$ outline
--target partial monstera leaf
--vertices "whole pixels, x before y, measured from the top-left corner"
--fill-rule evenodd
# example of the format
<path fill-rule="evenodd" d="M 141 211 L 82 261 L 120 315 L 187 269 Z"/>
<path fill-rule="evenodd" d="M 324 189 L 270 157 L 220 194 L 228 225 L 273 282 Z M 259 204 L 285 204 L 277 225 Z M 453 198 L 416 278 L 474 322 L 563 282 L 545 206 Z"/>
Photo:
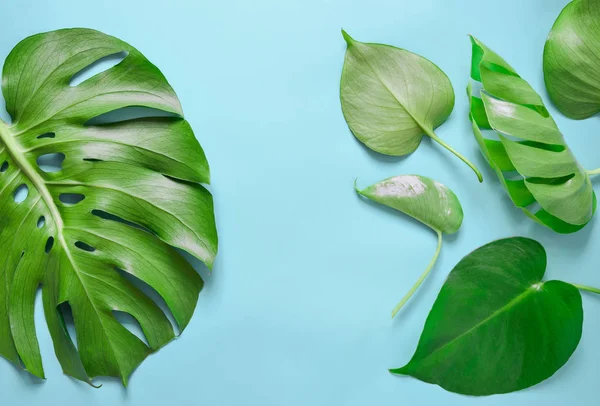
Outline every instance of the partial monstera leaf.
<path fill-rule="evenodd" d="M 211 193 L 201 184 L 209 182 L 209 170 L 205 155 L 183 115 L 177 96 L 161 72 L 136 49 L 118 39 L 90 29 L 66 29 L 31 36 L 18 44 L 8 56 L 3 68 L 2 89 L 12 124 L 0 123 L 0 204 L 3 213 L 0 223 L 0 354 L 38 377 L 45 377 L 33 318 L 35 291 L 41 286 L 45 314 L 57 357 L 65 373 L 86 382 L 99 375 L 120 377 L 125 385 L 132 371 L 151 353 L 169 342 L 174 336 L 173 328 L 162 310 L 123 274 L 129 274 L 150 286 L 163 297 L 181 330 L 185 328 L 193 313 L 203 282 L 197 273 L 175 248 L 187 251 L 211 267 L 217 251 L 217 238 Z M 153 117 L 96 125 L 90 120 L 127 106 L 141 106 L 170 113 L 172 117 Z M 127 55 L 120 63 L 74 86 L 69 84 L 75 75 L 98 60 L 123 51 Z M 126 312 L 138 320 L 147 341 L 148 346 L 117 321 L 114 312 Z M 38 159 L 49 154 L 64 154 L 62 169 L 47 173 L 38 166 Z M 60 304 L 70 305 L 76 331 L 76 347 L 65 327 Z M 26 192 L 26 198 L 14 198 L 17 190 Z"/>
<path fill-rule="evenodd" d="M 600 0 L 574 0 L 565 7 L 555 22 L 545 44 L 543 58 L 543 66 L 545 82 L 549 95 L 560 111 L 567 116 L 574 119 L 584 119 L 592 116 L 600 112 L 600 23 Z"/>
<path fill-rule="evenodd" d="M 429 265 L 418 280 L 392 311 L 393 318 L 416 291 L 433 268 L 441 250 L 443 233 L 451 234 L 457 232 L 463 222 L 463 212 L 462 207 L 456 195 L 446 186 L 427 177 L 416 175 L 401 175 L 386 179 L 362 190 L 355 187 L 357 193 L 369 199 L 404 213 L 421 222 L 436 232 L 438 237 L 438 243 L 436 251 Z"/>
<path fill-rule="evenodd" d="M 455 99 L 453 87 L 447 75 L 431 61 L 414 53 L 388 45 L 359 42 L 342 30 L 347 46 L 340 86 L 340 95 L 342 110 L 346 121 L 354 136 L 372 150 L 386 155 L 403 156 L 414 152 L 420 144 L 422 138 L 426 135 L 454 154 L 471 168 L 481 183 L 482 177 L 478 169 L 468 160 L 435 134 L 434 129 L 444 123 L 453 110 Z"/>
<path fill-rule="evenodd" d="M 468 93 L 471 102 L 470 113 L 474 134 L 484 155 L 507 191 L 514 204 L 535 221 L 560 233 L 572 233 L 584 227 L 592 219 L 596 206 L 596 197 L 587 171 L 580 166 L 570 150 L 557 126 L 544 105 L 540 97 L 527 82 L 520 77 L 511 66 L 477 39 L 472 38 L 473 52 L 471 78 L 480 83 L 469 84 Z"/>
<path fill-rule="evenodd" d="M 422 381 L 438 385 L 449 391 L 470 395 L 481 396 L 517 391 L 537 384 L 550 377 L 565 364 L 578 346 L 582 333 L 583 316 L 582 299 L 577 287 L 560 281 L 543 281 L 546 265 L 546 252 L 538 242 L 527 238 L 513 237 L 492 242 L 477 249 L 462 259 L 449 274 L 429 314 L 416 350 L 411 360 L 403 367 L 390 370 L 395 374 L 412 376 Z"/>

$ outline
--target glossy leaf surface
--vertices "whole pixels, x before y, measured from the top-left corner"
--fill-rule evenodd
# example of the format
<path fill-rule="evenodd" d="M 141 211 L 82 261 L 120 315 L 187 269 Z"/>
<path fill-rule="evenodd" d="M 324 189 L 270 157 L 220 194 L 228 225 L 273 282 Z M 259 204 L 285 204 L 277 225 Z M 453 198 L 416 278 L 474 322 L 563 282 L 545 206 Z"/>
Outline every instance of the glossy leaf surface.
<path fill-rule="evenodd" d="M 45 314 L 57 357 L 65 373 L 84 381 L 100 375 L 120 377 L 125 385 L 130 374 L 148 355 L 174 338 L 173 328 L 162 310 L 123 274 L 128 274 L 150 286 L 160 294 L 170 309 L 180 329 L 184 329 L 192 316 L 203 282 L 197 273 L 173 247 L 188 251 L 211 267 L 217 251 L 217 239 L 211 194 L 200 184 L 209 182 L 208 162 L 182 111 L 178 99 L 162 73 L 137 50 L 119 39 L 89 29 L 67 29 L 32 36 L 19 43 L 8 56 L 3 68 L 2 89 L 13 124 L 0 123 L 0 204 L 3 214 L 0 223 L 0 240 L 2 263 L 0 267 L 0 354 L 39 377 L 44 376 L 33 316 L 36 290 L 41 286 Z M 105 124 L 94 124 L 92 119 L 128 106 L 140 106 L 167 112 L 171 116 L 140 118 Z M 123 52 L 127 55 L 118 64 L 75 85 L 70 84 L 73 77 L 101 58 Z M 140 324 L 148 345 L 125 328 L 115 317 L 115 311 L 128 313 Z M 47 173 L 37 163 L 41 156 L 61 153 L 64 157 L 61 169 Z M 76 331 L 76 346 L 65 328 L 60 304 L 70 305 Z M 25 185 L 28 192 L 22 201 L 15 199 L 14 193 Z"/>
<path fill-rule="evenodd" d="M 575 119 L 583 119 L 595 115 L 600 111 L 600 0 L 575 0 L 568 4 L 563 10 L 554 24 L 545 45 L 543 59 L 544 76 L 547 89 L 552 100 L 563 114 Z"/>
<path fill-rule="evenodd" d="M 588 174 L 578 163 L 564 140 L 563 136 L 538 95 L 503 59 L 479 41 L 472 37 L 473 51 L 471 78 L 481 83 L 482 89 L 475 93 L 473 84 L 468 86 L 468 94 L 471 101 L 470 116 L 477 141 L 490 166 L 494 169 L 515 205 L 536 221 L 560 233 L 572 233 L 584 227 L 591 219 L 595 211 L 596 199 Z"/>
<path fill-rule="evenodd" d="M 459 157 L 473 169 L 481 182 L 481 174 L 474 166 L 438 137 L 433 131 L 445 121 L 453 110 L 455 98 L 453 89 L 449 79 L 443 71 L 430 61 L 409 51 L 387 45 L 358 42 L 343 31 L 347 47 L 341 81 L 340 95 L 343 114 L 353 134 L 370 149 L 386 155 L 403 156 L 414 152 L 426 134 Z"/>
<path fill-rule="evenodd" d="M 463 220 L 463 212 L 459 200 L 451 190 L 441 183 L 419 175 L 401 175 L 384 180 L 362 190 L 356 189 L 359 194 L 369 199 L 397 210 L 410 216 L 431 228 L 437 233 L 438 239 L 437 249 L 430 263 L 417 281 L 392 311 L 393 318 L 403 306 L 409 300 L 429 274 L 435 264 L 441 250 L 443 233 L 452 234 L 459 230 Z"/>
<path fill-rule="evenodd" d="M 423 176 L 415 175 L 401 175 L 384 180 L 357 192 L 362 195 L 372 200 L 402 212 L 412 217 L 438 232 L 451 234 L 457 232 L 463 220 L 463 212 L 459 201 L 455 194 L 443 184 Z"/>
<path fill-rule="evenodd" d="M 479 248 L 461 260 L 451 272 L 440 292 L 428 317 L 416 351 L 409 363 L 401 368 L 390 370 L 396 374 L 409 375 L 425 382 L 437 384 L 449 391 L 478 396 L 512 392 L 532 386 L 550 377 L 565 364 L 577 347 L 582 333 L 583 312 L 581 294 L 574 286 L 558 281 L 542 282 L 546 266 L 546 254 L 542 246 L 534 240 L 516 237 L 496 241 Z"/>

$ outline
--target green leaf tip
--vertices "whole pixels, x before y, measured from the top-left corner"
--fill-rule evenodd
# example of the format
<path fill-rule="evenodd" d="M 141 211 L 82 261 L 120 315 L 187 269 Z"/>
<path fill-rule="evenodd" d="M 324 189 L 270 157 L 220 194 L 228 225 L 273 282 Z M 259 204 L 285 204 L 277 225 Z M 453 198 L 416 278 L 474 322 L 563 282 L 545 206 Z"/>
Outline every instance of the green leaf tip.
<path fill-rule="evenodd" d="M 353 44 L 356 41 L 343 29 L 341 29 L 341 32 L 344 39 L 347 43 L 349 45 Z"/>
<path fill-rule="evenodd" d="M 399 368 L 389 368 L 388 371 L 389 372 L 392 374 L 397 375 L 401 375 L 405 376 L 409 373 L 405 371 L 405 367 L 401 367 Z"/>

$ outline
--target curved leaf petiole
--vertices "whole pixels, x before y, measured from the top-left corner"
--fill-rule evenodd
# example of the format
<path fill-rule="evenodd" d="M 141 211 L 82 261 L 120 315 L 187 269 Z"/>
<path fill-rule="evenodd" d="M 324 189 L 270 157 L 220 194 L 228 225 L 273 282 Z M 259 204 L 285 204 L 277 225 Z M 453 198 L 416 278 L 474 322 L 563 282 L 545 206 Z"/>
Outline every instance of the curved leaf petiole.
<path fill-rule="evenodd" d="M 399 311 L 412 296 L 420 286 L 428 275 L 432 269 L 436 262 L 440 252 L 442 244 L 442 232 L 436 230 L 438 237 L 438 242 L 436 251 L 431 261 L 426 269 L 417 281 L 409 291 L 405 295 L 398 304 L 392 311 L 392 318 L 394 318 Z"/>
<path fill-rule="evenodd" d="M 571 283 L 571 285 L 577 288 L 577 289 L 593 293 L 598 294 L 600 294 L 600 290 L 599 288 L 591 287 L 585 285 L 581 285 L 573 283 Z"/>
<path fill-rule="evenodd" d="M 452 153 L 470 167 L 475 173 L 479 181 L 479 182 L 483 182 L 483 178 L 481 173 L 475 165 L 469 161 L 469 160 L 440 138 L 432 131 L 426 128 L 423 128 L 428 136 Z"/>
<path fill-rule="evenodd" d="M 597 175 L 600 174 L 600 168 L 599 168 L 592 170 L 588 170 L 586 171 L 589 176 Z"/>

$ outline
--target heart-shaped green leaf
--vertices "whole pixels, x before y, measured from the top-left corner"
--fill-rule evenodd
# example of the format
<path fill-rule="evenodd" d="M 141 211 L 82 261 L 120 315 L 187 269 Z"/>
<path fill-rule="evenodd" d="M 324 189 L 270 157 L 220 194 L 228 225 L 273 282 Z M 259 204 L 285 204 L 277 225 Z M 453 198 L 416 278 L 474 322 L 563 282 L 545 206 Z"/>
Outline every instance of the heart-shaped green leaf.
<path fill-rule="evenodd" d="M 67 29 L 32 36 L 19 43 L 8 56 L 3 69 L 2 89 L 13 124 L 0 123 L 0 203 L 2 210 L 0 237 L 2 264 L 0 270 L 0 354 L 39 377 L 44 375 L 33 318 L 35 293 L 41 284 L 45 314 L 57 357 L 65 373 L 84 381 L 100 375 L 120 377 L 125 385 L 130 373 L 150 354 L 174 338 L 173 328 L 162 310 L 121 272 L 128 274 L 148 284 L 160 294 L 170 309 L 180 329 L 185 328 L 191 318 L 203 283 L 198 274 L 172 246 L 187 251 L 211 266 L 217 251 L 217 239 L 211 194 L 200 184 L 209 182 L 208 162 L 183 113 L 176 95 L 161 72 L 137 50 L 119 39 L 89 29 Z M 99 125 L 90 120 L 128 106 L 138 106 L 162 110 L 161 117 L 141 118 Z M 74 86 L 69 84 L 75 75 L 98 60 L 124 51 L 126 55 L 120 63 Z M 140 324 L 148 345 L 126 329 L 115 317 L 115 311 L 128 313 Z M 51 153 L 64 155 L 62 169 L 46 173 L 38 164 L 38 158 Z M 62 303 L 72 308 L 77 341 L 75 346 L 64 325 Z M 28 190 L 24 200 L 14 198 L 17 189 Z"/>
<path fill-rule="evenodd" d="M 453 234 L 459 229 L 463 219 L 463 212 L 459 200 L 451 190 L 441 183 L 419 175 L 403 175 L 393 177 L 377 183 L 362 190 L 356 189 L 357 193 L 370 199 L 409 215 L 434 230 L 438 236 L 438 245 L 434 256 L 427 268 L 412 288 L 403 298 L 392 312 L 393 318 L 401 308 L 415 292 L 427 276 L 433 267 L 441 250 L 442 238 L 442 233 Z"/>
<path fill-rule="evenodd" d="M 473 80 L 481 82 L 482 91 L 474 93 L 473 86 L 469 83 L 468 94 L 471 101 L 470 116 L 475 136 L 484 155 L 506 189 L 514 204 L 539 223 L 561 233 L 571 233 L 579 230 L 590 221 L 595 211 L 596 199 L 588 174 L 577 162 L 558 128 L 537 93 L 499 56 L 473 37 L 473 54 L 471 76 Z M 483 130 L 490 130 L 490 137 L 484 137 Z"/>
<path fill-rule="evenodd" d="M 546 266 L 546 254 L 542 246 L 534 240 L 516 237 L 496 241 L 479 248 L 461 260 L 451 272 L 440 292 L 428 317 L 416 351 L 409 363 L 401 368 L 390 370 L 396 374 L 409 375 L 425 382 L 437 384 L 449 391 L 478 396 L 512 392 L 532 386 L 548 378 L 564 365 L 575 350 L 581 338 L 583 317 L 582 300 L 578 288 L 560 281 L 542 281 Z"/>
<path fill-rule="evenodd" d="M 425 134 L 449 150 L 471 167 L 481 182 L 482 176 L 475 166 L 437 136 L 433 130 L 444 123 L 453 110 L 455 98 L 451 82 L 444 72 L 427 59 L 405 50 L 386 45 L 363 43 L 355 40 L 342 30 L 344 37 L 348 45 L 342 73 L 340 95 L 343 114 L 353 134 L 370 149 L 386 155 L 402 156 L 415 152 Z"/>
<path fill-rule="evenodd" d="M 563 10 L 554 24 L 545 45 L 543 57 L 543 66 L 545 82 L 549 95 L 560 111 L 570 118 L 579 119 L 587 118 L 600 112 L 600 0 L 575 0 L 568 4 Z"/>

